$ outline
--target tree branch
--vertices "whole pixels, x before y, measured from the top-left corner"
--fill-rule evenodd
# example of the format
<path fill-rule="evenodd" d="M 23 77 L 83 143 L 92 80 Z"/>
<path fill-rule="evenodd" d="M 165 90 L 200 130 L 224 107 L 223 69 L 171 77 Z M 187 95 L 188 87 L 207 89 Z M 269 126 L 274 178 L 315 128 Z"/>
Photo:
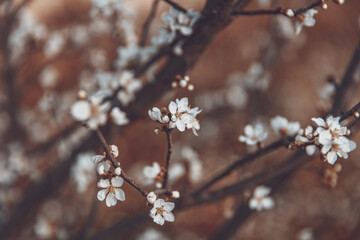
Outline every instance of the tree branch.
<path fill-rule="evenodd" d="M 168 177 L 168 173 L 170 164 L 171 156 L 173 149 L 172 150 L 171 133 L 171 129 L 166 129 L 165 131 L 167 138 L 167 152 L 165 162 L 165 169 L 162 186 L 163 189 L 167 189 Z"/>

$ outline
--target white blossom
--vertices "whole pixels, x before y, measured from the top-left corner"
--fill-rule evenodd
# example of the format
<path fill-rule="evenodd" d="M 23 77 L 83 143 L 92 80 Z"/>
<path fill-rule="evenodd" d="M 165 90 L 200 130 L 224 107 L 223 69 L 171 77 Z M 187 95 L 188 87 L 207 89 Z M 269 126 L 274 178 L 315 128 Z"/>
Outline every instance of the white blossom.
<path fill-rule="evenodd" d="M 300 129 L 300 125 L 299 122 L 289 122 L 286 118 L 279 116 L 277 116 L 271 119 L 271 125 L 274 131 L 277 133 L 282 135 L 291 137 L 297 134 Z"/>
<path fill-rule="evenodd" d="M 115 124 L 120 126 L 125 125 L 129 123 L 129 121 L 127 117 L 125 112 L 121 111 L 120 108 L 116 107 L 114 108 L 113 108 L 110 114 Z"/>
<path fill-rule="evenodd" d="M 271 209 L 273 208 L 275 204 L 274 200 L 270 197 L 268 195 L 270 194 L 271 190 L 270 188 L 263 186 L 259 186 L 255 188 L 253 196 L 250 200 L 249 203 L 249 207 L 250 209 L 254 209 L 258 211 L 260 211 L 264 209 Z"/>
<path fill-rule="evenodd" d="M 169 124 L 169 128 L 175 128 L 175 127 L 180 131 L 184 132 L 186 128 L 188 129 L 192 129 L 193 133 L 197 136 L 197 130 L 201 129 L 200 128 L 200 124 L 196 118 L 196 116 L 202 111 L 197 108 L 198 107 L 192 108 L 189 107 L 188 98 L 183 98 L 180 100 L 176 99 L 176 102 L 171 101 L 168 107 L 171 115 L 171 120 Z"/>
<path fill-rule="evenodd" d="M 166 202 L 162 199 L 159 199 L 155 201 L 154 206 L 150 211 L 150 215 L 153 219 L 154 222 L 160 225 L 162 225 L 166 222 L 164 221 L 173 222 L 175 221 L 175 219 L 174 215 L 170 212 L 174 209 L 175 205 L 174 203 L 170 202 Z"/>
<path fill-rule="evenodd" d="M 125 199 L 125 194 L 122 189 L 120 189 L 123 183 L 123 178 L 117 176 L 112 178 L 110 182 L 109 179 L 101 179 L 98 183 L 98 187 L 101 188 L 105 188 L 101 190 L 100 190 L 97 195 L 98 200 L 102 201 L 106 199 L 106 204 L 108 207 L 115 206 L 117 202 L 117 200 L 122 201 L 126 200 Z"/>
<path fill-rule="evenodd" d="M 104 162 L 100 162 L 97 166 L 97 171 L 99 175 L 104 175 L 109 171 L 110 167 L 110 165 L 108 161 L 102 161 Z"/>
<path fill-rule="evenodd" d="M 297 21 L 296 22 L 296 34 L 298 35 L 301 31 L 303 26 L 309 27 L 313 27 L 315 25 L 316 21 L 313 16 L 319 12 L 315 9 L 310 9 L 308 10 L 302 14 L 301 18 Z"/>
<path fill-rule="evenodd" d="M 122 171 L 123 170 L 119 167 L 117 167 L 114 171 L 116 175 L 120 176 Z"/>
<path fill-rule="evenodd" d="M 161 172 L 161 168 L 159 164 L 157 162 L 153 162 L 153 164 L 152 166 L 148 166 L 144 167 L 143 172 L 144 176 L 146 177 L 146 181 L 145 184 L 148 185 L 153 184 L 158 176 Z"/>
<path fill-rule="evenodd" d="M 197 13 L 192 10 L 189 10 L 185 13 L 181 12 L 171 6 L 169 13 L 163 13 L 162 18 L 170 32 L 174 35 L 178 32 L 184 36 L 188 36 L 192 34 L 193 32 L 193 28 L 192 28 L 194 24 L 200 17 L 200 13 Z"/>
<path fill-rule="evenodd" d="M 75 164 L 72 168 L 71 173 L 72 178 L 73 178 L 77 185 L 77 191 L 81 193 L 85 192 L 90 182 L 92 182 L 95 178 L 95 168 L 94 164 L 91 163 L 92 158 L 91 157 L 91 153 L 84 153 L 78 155 L 77 160 Z"/>
<path fill-rule="evenodd" d="M 54 229 L 50 222 L 45 218 L 43 217 L 39 217 L 36 222 L 35 226 L 34 227 L 34 231 L 38 238 L 39 237 L 41 239 L 49 239 L 49 238 L 53 237 L 54 231 Z"/>
<path fill-rule="evenodd" d="M 75 120 L 83 122 L 86 122 L 87 126 L 91 129 L 97 129 L 99 125 L 100 126 L 105 125 L 107 121 L 107 114 L 109 109 L 110 109 L 111 104 L 112 103 L 108 102 L 103 103 L 103 97 L 98 95 L 93 95 L 95 96 L 90 97 L 89 101 L 87 101 L 81 100 L 74 103 L 71 108 L 71 113 Z"/>
<path fill-rule="evenodd" d="M 262 124 L 258 123 L 254 126 L 250 125 L 246 125 L 244 130 L 245 134 L 245 136 L 243 135 L 239 136 L 239 141 L 242 142 L 246 142 L 246 144 L 251 145 L 255 145 L 265 140 L 266 139 L 268 134 L 266 133 L 264 128 Z"/>
<path fill-rule="evenodd" d="M 340 125 L 339 120 L 340 122 L 340 117 L 329 116 L 326 120 L 319 118 L 311 118 L 318 126 L 315 132 L 315 136 L 317 134 L 319 143 L 322 145 L 321 152 L 326 158 L 327 162 L 333 165 L 336 161 L 338 157 L 346 159 L 348 158 L 348 153 L 352 151 L 356 148 L 356 142 L 349 140 L 346 136 L 348 129 Z"/>

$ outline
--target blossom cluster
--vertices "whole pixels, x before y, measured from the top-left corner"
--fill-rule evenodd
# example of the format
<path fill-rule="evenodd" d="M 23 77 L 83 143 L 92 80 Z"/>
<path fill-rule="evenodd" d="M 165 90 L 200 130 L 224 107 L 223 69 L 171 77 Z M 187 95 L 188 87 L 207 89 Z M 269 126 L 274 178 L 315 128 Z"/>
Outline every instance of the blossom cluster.
<path fill-rule="evenodd" d="M 196 131 L 200 129 L 199 121 L 195 117 L 202 111 L 198 107 L 192 108 L 190 106 L 187 97 L 180 99 L 176 99 L 176 101 L 171 101 L 168 107 L 168 110 L 164 109 L 160 110 L 159 108 L 155 107 L 148 111 L 149 116 L 152 120 L 160 123 L 168 129 L 176 128 L 182 132 L 186 129 L 191 129 L 196 136 L 198 135 Z"/>
<path fill-rule="evenodd" d="M 103 201 L 106 199 L 106 205 L 109 207 L 117 205 L 117 200 L 121 201 L 125 201 L 125 195 L 124 191 L 120 188 L 123 183 L 123 178 L 120 177 L 122 171 L 119 165 L 116 167 L 112 173 L 111 169 L 111 161 L 104 155 L 96 155 L 92 157 L 92 161 L 97 164 L 97 170 L 98 174 L 103 178 L 99 180 L 97 186 L 103 189 L 98 192 L 97 195 L 98 200 Z M 118 149 L 115 145 L 111 145 L 111 153 L 114 158 L 118 157 Z"/>
<path fill-rule="evenodd" d="M 309 145 L 307 148 L 307 152 L 311 154 L 311 153 L 315 152 L 316 148 L 320 149 L 321 154 L 326 161 L 331 164 L 334 165 L 338 157 L 346 159 L 348 158 L 348 153 L 352 151 L 356 148 L 356 143 L 348 139 L 347 137 L 350 133 L 350 131 L 347 127 L 341 126 L 340 121 L 340 117 L 328 116 L 325 121 L 323 118 L 312 118 L 312 121 L 318 126 L 314 132 L 311 127 L 307 127 L 305 131 L 306 137 L 298 135 L 296 139 L 298 144 L 300 143 L 306 144 L 310 142 L 313 143 L 312 149 L 308 149 Z"/>

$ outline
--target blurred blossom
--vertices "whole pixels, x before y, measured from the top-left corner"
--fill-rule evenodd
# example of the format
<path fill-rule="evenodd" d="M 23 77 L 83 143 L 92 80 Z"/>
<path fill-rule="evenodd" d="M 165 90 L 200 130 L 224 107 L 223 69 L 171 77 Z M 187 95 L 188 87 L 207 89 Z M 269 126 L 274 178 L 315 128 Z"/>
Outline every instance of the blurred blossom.
<path fill-rule="evenodd" d="M 271 125 L 273 129 L 278 135 L 289 136 L 291 137 L 296 135 L 300 129 L 300 123 L 298 122 L 289 122 L 286 118 L 279 116 L 277 116 L 271 119 Z"/>
<path fill-rule="evenodd" d="M 255 145 L 262 142 L 266 139 L 268 134 L 266 133 L 264 128 L 262 124 L 258 123 L 254 126 L 250 125 L 246 125 L 244 130 L 245 136 L 243 135 L 240 136 L 239 139 L 240 142 L 246 142 L 247 145 Z"/>
<path fill-rule="evenodd" d="M 260 211 L 264 209 L 270 209 L 274 208 L 275 203 L 273 199 L 272 198 L 268 196 L 270 194 L 271 190 L 270 188 L 263 186 L 259 186 L 254 189 L 253 197 L 250 199 L 249 203 L 249 207 L 250 209 L 254 209 L 258 211 Z"/>
<path fill-rule="evenodd" d="M 313 27 L 315 25 L 316 21 L 313 16 L 319 12 L 315 9 L 309 9 L 301 15 L 300 16 L 298 20 L 296 22 L 296 33 L 297 35 L 300 34 L 301 31 L 303 26 L 309 27 Z"/>
<path fill-rule="evenodd" d="M 85 192 L 90 184 L 94 181 L 96 176 L 95 171 L 95 165 L 92 163 L 91 158 L 93 154 L 91 153 L 82 153 L 77 156 L 77 159 L 71 170 L 71 175 L 72 179 L 76 182 L 77 190 L 80 194 L 81 193 Z"/>

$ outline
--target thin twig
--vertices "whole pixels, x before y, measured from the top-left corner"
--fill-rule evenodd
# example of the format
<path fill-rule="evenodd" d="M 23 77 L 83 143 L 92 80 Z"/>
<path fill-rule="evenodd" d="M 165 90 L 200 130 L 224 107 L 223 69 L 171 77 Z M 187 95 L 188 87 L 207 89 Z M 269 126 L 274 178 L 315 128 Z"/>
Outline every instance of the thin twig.
<path fill-rule="evenodd" d="M 294 12 L 294 16 L 290 16 L 286 14 L 287 9 L 286 8 L 278 7 L 274 9 L 266 10 L 247 10 L 243 11 L 235 10 L 232 12 L 232 15 L 243 16 L 249 16 L 268 15 L 277 15 L 279 14 L 284 15 L 290 17 L 295 17 L 307 11 L 308 10 L 318 6 L 323 2 L 320 0 L 318 0 L 313 3 L 307 6 L 293 11 Z"/>
<path fill-rule="evenodd" d="M 257 158 L 258 158 L 279 148 L 286 145 L 284 141 L 284 139 L 280 139 L 263 148 L 253 153 L 247 155 L 237 160 L 216 175 L 208 181 L 201 186 L 190 195 L 192 196 L 196 196 L 200 194 L 214 184 L 223 178 L 231 173 L 236 169 L 252 161 Z"/>
<path fill-rule="evenodd" d="M 172 150 L 171 133 L 171 129 L 166 129 L 165 131 L 167 138 L 167 152 L 165 162 L 165 170 L 163 178 L 162 188 L 165 189 L 167 188 L 168 178 L 168 173 L 170 164 L 171 156 L 173 149 Z"/>
<path fill-rule="evenodd" d="M 105 151 L 107 156 L 111 162 L 114 168 L 120 167 L 119 166 L 120 164 L 119 163 L 114 157 L 111 151 L 109 144 L 107 143 L 105 138 L 100 130 L 101 129 L 96 129 L 96 133 L 101 142 L 102 145 Z M 130 177 L 122 170 L 120 176 L 130 185 L 138 191 L 145 197 L 147 196 L 147 192 L 138 184 L 135 181 L 135 180 Z"/>
<path fill-rule="evenodd" d="M 344 94 L 352 87 L 354 80 L 353 82 L 353 77 L 356 70 L 359 64 L 360 60 L 360 42 L 359 42 L 355 50 L 343 77 L 341 83 L 336 90 L 336 94 L 334 99 L 333 106 L 331 112 L 334 114 L 338 114 L 345 106 L 346 95 Z"/>
<path fill-rule="evenodd" d="M 145 45 L 149 31 L 151 24 L 153 21 L 156 15 L 156 11 L 158 7 L 159 0 L 153 0 L 152 6 L 150 12 L 150 13 L 143 26 L 143 29 L 140 38 L 139 46 L 144 47 L 142 46 L 146 46 Z"/>
<path fill-rule="evenodd" d="M 176 9 L 184 13 L 188 12 L 186 11 L 188 10 L 178 4 L 170 0 L 162 0 L 167 3 Z"/>

